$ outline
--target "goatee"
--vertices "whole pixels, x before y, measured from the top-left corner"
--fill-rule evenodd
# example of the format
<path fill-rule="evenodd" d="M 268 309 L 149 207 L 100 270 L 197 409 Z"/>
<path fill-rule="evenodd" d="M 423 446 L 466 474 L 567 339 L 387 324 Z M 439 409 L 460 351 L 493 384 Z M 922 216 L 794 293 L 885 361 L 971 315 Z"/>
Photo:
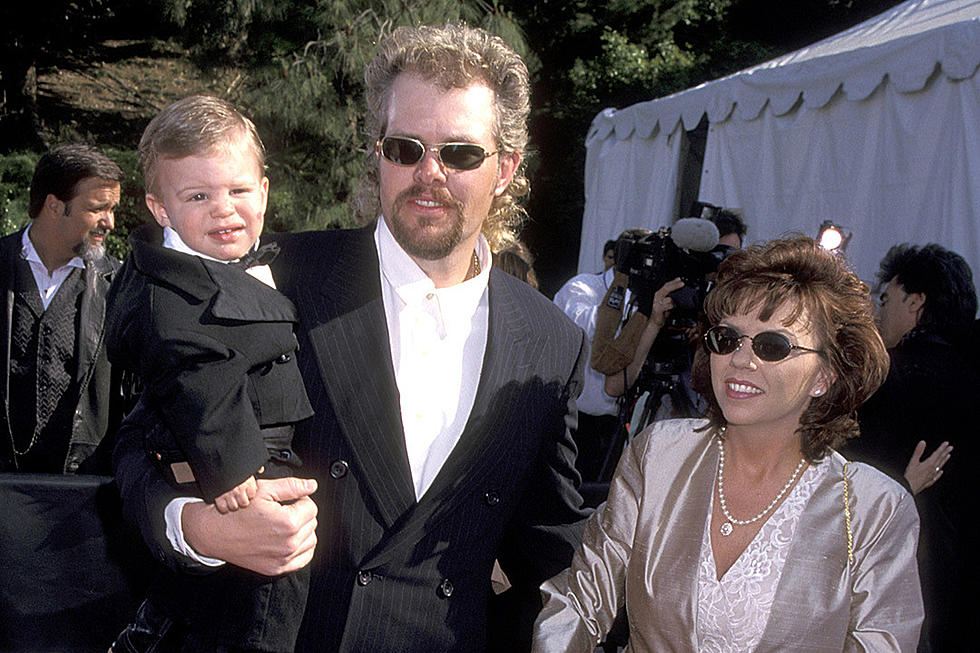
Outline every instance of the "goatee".
<path fill-rule="evenodd" d="M 446 189 L 430 189 L 421 185 L 414 185 L 396 196 L 393 206 L 393 215 L 386 217 L 387 224 L 397 242 L 411 256 L 426 260 L 438 260 L 446 257 L 452 252 L 462 239 L 464 220 L 462 203 L 452 197 Z M 450 223 L 440 231 L 434 231 L 428 221 L 424 220 L 419 224 L 415 224 L 401 216 L 401 210 L 411 196 L 430 194 L 433 200 L 449 206 L 453 214 Z"/>
<path fill-rule="evenodd" d="M 103 239 L 108 232 L 103 230 L 93 230 L 87 234 L 83 240 L 73 249 L 74 253 L 85 262 L 94 262 L 104 257 L 105 253 L 105 247 Z M 100 241 L 95 239 L 100 237 Z"/>

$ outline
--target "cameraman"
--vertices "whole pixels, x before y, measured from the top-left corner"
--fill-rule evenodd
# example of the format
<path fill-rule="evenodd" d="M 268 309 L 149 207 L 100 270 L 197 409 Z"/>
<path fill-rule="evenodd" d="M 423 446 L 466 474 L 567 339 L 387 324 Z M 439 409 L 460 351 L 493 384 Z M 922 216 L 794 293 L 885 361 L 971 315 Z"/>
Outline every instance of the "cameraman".
<path fill-rule="evenodd" d="M 605 372 L 605 392 L 612 397 L 618 397 L 624 394 L 636 381 L 645 363 L 651 348 L 666 320 L 668 312 L 674 307 L 674 302 L 669 294 L 683 287 L 684 283 L 679 277 L 667 282 L 653 294 L 648 316 L 640 307 L 628 320 L 622 334 L 634 333 L 639 329 L 639 335 L 628 338 L 623 344 L 628 353 L 630 343 L 636 337 L 636 344 L 630 361 L 621 371 Z M 600 308 L 600 321 L 604 308 L 610 308 L 604 303 Z M 597 326 L 596 342 L 600 335 Z M 605 349 L 609 352 L 609 345 Z M 615 319 L 619 317 L 617 312 Z M 614 364 L 613 368 L 619 365 Z"/>

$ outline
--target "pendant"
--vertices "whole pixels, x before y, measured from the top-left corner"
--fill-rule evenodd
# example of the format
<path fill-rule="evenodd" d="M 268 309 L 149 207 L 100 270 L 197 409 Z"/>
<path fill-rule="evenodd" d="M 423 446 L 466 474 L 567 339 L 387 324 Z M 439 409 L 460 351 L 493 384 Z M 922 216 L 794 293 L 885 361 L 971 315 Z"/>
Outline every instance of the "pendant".
<path fill-rule="evenodd" d="M 729 536 L 733 531 L 733 526 L 730 522 L 726 521 L 721 526 L 719 530 L 722 536 Z"/>

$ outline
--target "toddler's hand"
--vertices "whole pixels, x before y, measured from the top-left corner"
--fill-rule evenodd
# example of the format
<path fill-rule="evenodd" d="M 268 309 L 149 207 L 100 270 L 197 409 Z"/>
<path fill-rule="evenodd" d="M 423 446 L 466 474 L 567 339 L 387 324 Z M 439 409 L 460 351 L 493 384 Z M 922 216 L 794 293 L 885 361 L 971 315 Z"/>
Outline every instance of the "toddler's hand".
<path fill-rule="evenodd" d="M 214 503 L 215 507 L 220 513 L 225 514 L 248 506 L 251 500 L 255 497 L 257 490 L 257 483 L 254 476 L 250 476 L 246 481 L 226 492 L 216 497 Z"/>

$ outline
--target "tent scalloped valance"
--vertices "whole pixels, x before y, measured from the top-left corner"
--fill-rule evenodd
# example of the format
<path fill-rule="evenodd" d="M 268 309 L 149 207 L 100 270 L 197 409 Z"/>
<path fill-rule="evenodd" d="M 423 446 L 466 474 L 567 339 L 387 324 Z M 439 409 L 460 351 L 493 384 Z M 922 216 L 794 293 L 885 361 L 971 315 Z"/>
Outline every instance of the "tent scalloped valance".
<path fill-rule="evenodd" d="M 809 109 L 823 108 L 840 90 L 848 100 L 859 101 L 867 98 L 886 80 L 902 93 L 921 91 L 937 70 L 952 80 L 969 79 L 980 69 L 980 2 L 960 0 L 910 0 L 880 15 L 832 37 L 765 63 L 666 97 L 636 104 L 621 110 L 605 109 L 593 120 L 587 140 L 607 138 L 614 131 L 617 139 L 624 140 L 635 134 L 646 139 L 659 132 L 671 134 L 680 121 L 687 130 L 694 129 L 705 114 L 711 123 L 722 122 L 732 117 L 746 121 L 756 119 L 768 104 L 774 115 L 784 115 L 800 105 Z"/>

